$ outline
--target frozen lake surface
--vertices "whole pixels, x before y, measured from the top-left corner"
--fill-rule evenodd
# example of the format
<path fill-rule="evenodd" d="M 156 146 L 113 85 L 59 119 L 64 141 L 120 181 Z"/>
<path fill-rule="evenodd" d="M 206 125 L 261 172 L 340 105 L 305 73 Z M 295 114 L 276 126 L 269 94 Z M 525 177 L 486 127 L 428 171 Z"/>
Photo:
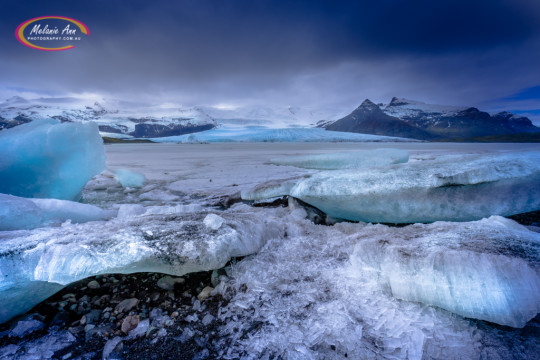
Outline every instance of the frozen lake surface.
<path fill-rule="evenodd" d="M 227 270 L 229 278 L 215 289 L 231 300 L 218 316 L 227 324 L 219 329 L 221 337 L 231 339 L 222 358 L 267 358 L 278 357 L 300 359 L 355 358 L 382 359 L 449 359 L 536 358 L 540 352 L 540 323 L 536 315 L 540 310 L 540 234 L 538 228 L 526 227 L 497 215 L 476 221 L 442 222 L 395 227 L 379 224 L 340 222 L 332 226 L 313 224 L 306 209 L 291 200 L 288 207 L 252 207 L 239 197 L 268 182 L 279 189 L 324 171 L 313 168 L 310 155 L 333 154 L 315 157 L 314 162 L 338 161 L 337 168 L 353 153 L 369 150 L 370 162 L 355 161 L 355 171 L 373 172 L 380 167 L 411 165 L 415 169 L 450 154 L 459 166 L 460 159 L 537 154 L 540 149 L 536 144 L 393 143 L 225 143 L 203 144 L 121 144 L 105 146 L 108 170 L 92 179 L 83 190 L 83 201 L 117 214 L 114 218 L 77 224 L 69 222 L 36 229 L 0 232 L 0 292 L 10 303 L 0 311 L 2 321 L 29 308 L 67 284 L 100 273 L 152 271 L 177 275 L 222 267 L 231 257 L 248 256 Z M 524 163 L 517 168 L 498 167 L 499 177 L 537 173 L 534 164 Z M 387 162 L 373 158 L 380 148 L 398 149 L 409 153 L 408 163 L 399 151 L 379 151 L 393 157 Z M 118 178 L 135 185 L 123 187 Z M 476 174 L 464 180 L 474 181 Z M 32 303 L 26 298 L 33 293 Z"/>

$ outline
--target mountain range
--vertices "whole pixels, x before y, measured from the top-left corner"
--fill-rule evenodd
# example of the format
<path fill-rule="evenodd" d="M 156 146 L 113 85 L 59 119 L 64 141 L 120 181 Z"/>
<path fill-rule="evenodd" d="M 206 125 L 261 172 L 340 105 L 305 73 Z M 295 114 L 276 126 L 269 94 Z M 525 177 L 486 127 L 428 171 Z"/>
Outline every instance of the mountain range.
<path fill-rule="evenodd" d="M 529 118 L 506 112 L 490 114 L 473 107 L 462 107 L 435 105 L 395 97 L 387 104 L 376 104 L 367 99 L 358 107 L 349 114 L 331 109 L 324 111 L 292 106 L 280 107 L 182 106 L 175 104 L 146 104 L 135 102 L 106 99 L 82 99 L 73 97 L 28 99 L 16 96 L 0 103 L 0 129 L 8 128 L 42 118 L 54 118 L 64 122 L 94 121 L 98 124 L 101 135 L 105 137 L 124 138 L 154 138 L 188 134 L 220 127 L 234 128 L 257 127 L 282 128 L 293 127 L 319 127 L 327 130 L 399 137 L 426 140 L 465 139 L 473 137 L 479 137 L 520 134 L 540 134 L 540 128 L 533 125 Z"/>
<path fill-rule="evenodd" d="M 513 114 L 509 112 L 502 112 L 491 114 L 481 111 L 474 107 L 460 107 L 426 104 L 421 102 L 394 97 L 388 105 L 376 104 L 367 99 L 357 108 L 346 116 L 334 121 L 319 122 L 317 126 L 329 130 L 402 137 L 426 140 L 432 140 L 479 137 L 498 135 L 536 133 L 540 132 L 540 128 L 532 124 L 531 120 L 526 117 Z"/>

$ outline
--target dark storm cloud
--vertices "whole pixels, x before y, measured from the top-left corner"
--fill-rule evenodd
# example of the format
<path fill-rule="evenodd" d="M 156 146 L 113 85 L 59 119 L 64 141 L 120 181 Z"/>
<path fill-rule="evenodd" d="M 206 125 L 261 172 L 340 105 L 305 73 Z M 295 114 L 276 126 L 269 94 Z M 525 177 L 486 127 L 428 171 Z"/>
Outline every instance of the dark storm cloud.
<path fill-rule="evenodd" d="M 0 48 L 0 85 L 55 93 L 96 92 L 112 95 L 126 94 L 130 96 L 165 98 L 198 103 L 226 101 L 247 102 L 262 99 L 269 102 L 320 103 L 358 103 L 363 96 L 387 101 L 391 94 L 448 103 L 469 101 L 480 104 L 495 98 L 502 98 L 538 84 L 532 82 L 539 74 L 540 4 L 534 1 L 465 1 L 461 0 L 443 1 L 265 1 L 250 0 L 116 1 L 16 2 L 0 5 Z M 41 52 L 24 47 L 14 39 L 13 32 L 18 24 L 32 17 L 50 14 L 68 16 L 82 21 L 90 27 L 91 37 L 77 48 L 62 52 Z"/>

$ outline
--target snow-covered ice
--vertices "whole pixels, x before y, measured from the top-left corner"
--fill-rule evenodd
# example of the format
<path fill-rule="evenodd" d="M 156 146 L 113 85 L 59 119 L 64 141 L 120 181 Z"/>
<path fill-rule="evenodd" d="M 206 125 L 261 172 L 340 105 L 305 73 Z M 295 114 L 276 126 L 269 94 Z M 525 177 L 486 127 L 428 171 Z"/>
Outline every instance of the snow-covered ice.
<path fill-rule="evenodd" d="M 440 220 L 461 221 L 475 220 L 494 215 L 511 215 L 540 209 L 540 152 L 489 154 L 491 155 L 447 155 L 434 160 L 421 160 L 408 163 L 362 170 L 333 171 L 321 172 L 310 177 L 301 179 L 292 187 L 274 181 L 275 185 L 257 186 L 265 192 L 261 195 L 257 188 L 242 193 L 243 198 L 249 200 L 258 200 L 263 195 L 279 196 L 290 195 L 300 199 L 320 209 L 335 218 L 359 221 L 397 223 L 431 222 Z"/>
<path fill-rule="evenodd" d="M 0 132 L 0 151 L 2 155 L 0 159 L 0 192 L 24 197 L 53 198 L 71 200 L 76 200 L 79 196 L 84 185 L 95 175 L 105 169 L 105 156 L 103 143 L 98 131 L 97 125 L 91 122 L 85 123 L 61 123 L 57 120 L 48 119 L 36 121 Z"/>
<path fill-rule="evenodd" d="M 407 162 L 409 158 L 409 154 L 405 151 L 397 149 L 378 149 L 374 150 L 370 150 L 342 153 L 336 153 L 309 155 L 293 156 L 272 159 L 271 163 L 279 165 L 293 166 L 303 168 L 325 170 L 348 169 L 354 169 L 403 163 Z"/>

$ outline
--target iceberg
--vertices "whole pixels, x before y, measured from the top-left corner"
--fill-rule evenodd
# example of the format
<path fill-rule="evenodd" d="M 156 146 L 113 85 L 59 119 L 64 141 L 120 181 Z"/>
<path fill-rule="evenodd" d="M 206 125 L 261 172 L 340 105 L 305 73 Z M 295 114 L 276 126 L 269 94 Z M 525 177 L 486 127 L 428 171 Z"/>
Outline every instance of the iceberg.
<path fill-rule="evenodd" d="M 112 210 L 103 210 L 97 206 L 65 200 L 51 199 L 31 199 L 18 197 L 4 194 L 0 194 L 0 231 L 10 230 L 29 229 L 45 226 L 49 226 L 62 223 L 68 220 L 74 223 L 79 223 L 91 221 L 104 220 L 116 215 L 116 211 Z"/>
<path fill-rule="evenodd" d="M 0 159 L 0 193 L 9 194 L 22 197 L 51 198 L 67 200 L 76 200 L 79 196 L 84 185 L 95 175 L 105 169 L 105 156 L 103 143 L 96 124 L 92 122 L 82 123 L 61 123 L 57 120 L 50 119 L 46 120 L 38 120 L 9 129 L 0 132 L 0 151 L 3 155 Z"/>
<path fill-rule="evenodd" d="M 99 223 L 70 224 L 66 226 L 35 229 L 31 231 L 0 231 L 0 296 L 2 303 L 0 310 L 0 323 L 31 308 L 69 283 L 94 275 L 107 273 L 159 272 L 175 275 L 223 267 L 231 257 L 245 256 L 256 252 L 271 238 L 283 237 L 283 226 L 275 221 L 255 214 L 238 212 L 226 212 L 216 215 L 200 212 L 134 215 L 128 219 L 113 219 Z M 203 221 L 213 218 L 211 226 Z"/>
<path fill-rule="evenodd" d="M 291 166 L 309 169 L 327 170 L 346 169 L 355 169 L 396 164 L 401 163 L 406 163 L 409 159 L 409 153 L 403 150 L 395 149 L 376 149 L 343 153 L 335 153 L 295 156 L 291 156 L 273 159 L 270 162 L 277 165 Z"/>
<path fill-rule="evenodd" d="M 424 160 L 363 170 L 326 171 L 301 179 L 293 186 L 288 182 L 263 185 L 241 192 L 244 200 L 259 200 L 265 196 L 273 196 L 290 195 L 320 209 L 333 218 L 367 222 L 406 223 L 444 221 L 471 221 L 494 215 L 508 216 L 540 209 L 540 152 L 526 152 L 489 155 L 444 156 L 435 160 Z"/>

